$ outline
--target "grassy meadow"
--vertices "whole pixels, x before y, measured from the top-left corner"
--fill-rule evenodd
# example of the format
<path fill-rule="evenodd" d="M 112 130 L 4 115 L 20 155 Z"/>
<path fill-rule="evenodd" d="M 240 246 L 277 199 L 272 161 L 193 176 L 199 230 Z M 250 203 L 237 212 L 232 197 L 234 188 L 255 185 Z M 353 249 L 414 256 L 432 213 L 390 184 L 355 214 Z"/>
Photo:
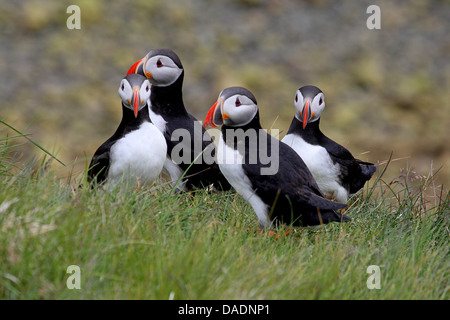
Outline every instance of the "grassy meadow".
<path fill-rule="evenodd" d="M 110 192 L 100 189 L 92 190 L 86 186 L 86 173 L 73 175 L 69 172 L 65 178 L 56 176 L 54 168 L 61 165 L 44 151 L 40 151 L 41 159 L 23 163 L 14 161 L 14 153 L 34 146 L 21 135 L 0 136 L 0 299 L 284 299 L 449 299 L 449 199 L 447 191 L 434 185 L 434 178 L 431 174 L 427 177 L 418 176 L 405 168 L 405 174 L 392 181 L 384 181 L 382 174 L 388 165 L 380 166 L 377 174 L 363 190 L 352 198 L 346 214 L 353 219 L 350 223 L 291 229 L 283 226 L 273 230 L 279 237 L 259 232 L 256 216 L 250 206 L 234 192 L 210 193 L 203 191 L 173 195 L 171 187 L 161 180 L 151 188 L 128 189 L 120 192 Z M 69 275 L 66 269 L 71 265 L 79 265 L 81 289 L 67 289 Z M 380 289 L 368 289 L 367 282 L 371 275 L 366 270 L 372 264 L 380 267 Z"/>
<path fill-rule="evenodd" d="M 434 299 L 449 300 L 449 282 L 450 88 L 449 39 L 450 27 L 450 2 L 445 0 L 283 1 L 244 0 L 222 1 L 136 0 L 124 2 L 77 0 L 2 1 L 0 8 L 0 100 L 0 299 Z M 350 223 L 301 228 L 279 227 L 272 236 L 259 232 L 257 219 L 251 207 L 238 194 L 197 192 L 173 195 L 171 186 L 162 180 L 151 187 L 109 192 L 86 187 L 86 167 L 93 153 L 116 129 L 121 117 L 120 99 L 116 92 L 122 78 L 133 63 L 155 48 L 171 48 L 179 55 L 185 70 L 183 97 L 187 110 L 201 121 L 224 87 L 244 86 L 257 96 L 263 128 L 280 129 L 280 140 L 286 134 L 295 112 L 293 101 L 296 90 L 303 85 L 316 85 L 324 91 L 326 104 L 320 127 L 325 134 L 350 150 L 356 158 L 379 164 L 378 171 L 362 191 L 350 199 L 346 214 L 353 219 Z M 382 26 L 378 31 L 367 28 L 368 7 L 374 5 L 380 6 Z M 81 12 L 81 29 L 68 29 L 68 6 L 79 5 Z M 72 265 L 79 266 L 81 289 L 69 289 L 67 268 Z M 373 265 L 380 267 L 380 289 L 368 289 L 372 274 L 366 271 Z"/>

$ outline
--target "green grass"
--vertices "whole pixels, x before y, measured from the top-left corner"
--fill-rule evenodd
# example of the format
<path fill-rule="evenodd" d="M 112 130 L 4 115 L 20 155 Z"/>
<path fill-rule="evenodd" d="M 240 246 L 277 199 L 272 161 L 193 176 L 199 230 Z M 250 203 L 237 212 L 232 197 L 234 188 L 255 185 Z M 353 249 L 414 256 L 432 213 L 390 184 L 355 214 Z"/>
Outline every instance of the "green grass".
<path fill-rule="evenodd" d="M 44 162 L 15 166 L 9 157 L 14 146 L 7 145 L 3 138 L 0 153 L 0 299 L 167 299 L 171 296 L 177 299 L 449 299 L 449 194 L 433 193 L 432 178 L 416 179 L 416 186 L 411 185 L 413 178 L 407 176 L 389 184 L 373 178 L 372 185 L 356 196 L 346 214 L 354 220 L 350 223 L 293 229 L 286 236 L 287 227 L 276 228 L 279 238 L 258 234 L 257 219 L 250 206 L 233 192 L 208 194 L 202 191 L 189 194 L 170 195 L 171 186 L 161 184 L 152 188 L 131 189 L 121 192 L 110 192 L 81 187 L 86 175 L 81 174 L 70 180 L 55 177 L 52 167 Z M 69 265 L 79 265 L 81 272 L 81 290 L 69 290 L 65 284 L 69 276 L 66 272 Z M 379 265 L 381 269 L 381 289 L 368 290 L 366 283 L 369 276 L 366 272 L 368 265 Z M 433 196 L 427 195 L 431 189 Z"/>

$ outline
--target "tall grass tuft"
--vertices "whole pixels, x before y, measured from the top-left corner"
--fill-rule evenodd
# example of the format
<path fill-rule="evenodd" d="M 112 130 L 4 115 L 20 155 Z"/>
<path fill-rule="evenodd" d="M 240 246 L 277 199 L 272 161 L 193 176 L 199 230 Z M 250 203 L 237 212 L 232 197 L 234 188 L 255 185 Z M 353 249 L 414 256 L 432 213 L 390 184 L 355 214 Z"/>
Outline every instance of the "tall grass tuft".
<path fill-rule="evenodd" d="M 250 206 L 235 192 L 210 193 L 202 190 L 174 195 L 169 185 L 160 180 L 151 187 L 111 191 L 84 187 L 85 172 L 67 180 L 56 177 L 47 161 L 19 164 L 11 159 L 11 148 L 20 148 L 21 135 L 0 138 L 0 298 L 7 299 L 325 299 L 449 299 L 449 192 L 433 184 L 435 175 L 420 176 L 407 169 L 394 181 L 384 181 L 381 174 L 351 199 L 346 214 L 353 219 L 351 223 L 302 228 L 281 226 L 274 230 L 278 237 L 259 232 L 256 216 Z M 79 265 L 81 289 L 69 289 L 67 268 L 72 265 Z M 368 267 L 372 265 L 380 266 L 380 289 L 368 289 L 369 276 Z"/>

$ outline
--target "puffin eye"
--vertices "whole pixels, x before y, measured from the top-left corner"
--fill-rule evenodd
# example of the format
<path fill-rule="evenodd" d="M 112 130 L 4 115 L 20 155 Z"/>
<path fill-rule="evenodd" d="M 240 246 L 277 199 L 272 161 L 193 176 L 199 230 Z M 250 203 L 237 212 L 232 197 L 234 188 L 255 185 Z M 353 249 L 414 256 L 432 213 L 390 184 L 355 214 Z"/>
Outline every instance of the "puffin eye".
<path fill-rule="evenodd" d="M 295 98 L 295 102 L 298 102 L 298 95 L 296 94 Z"/>
<path fill-rule="evenodd" d="M 122 83 L 121 88 L 122 92 L 124 89 L 124 84 Z"/>
<path fill-rule="evenodd" d="M 146 92 L 150 91 L 149 90 L 149 86 L 147 84 L 146 88 Z"/>
<path fill-rule="evenodd" d="M 163 66 L 163 62 L 162 64 L 161 59 L 158 59 L 157 63 L 156 64 L 157 67 L 159 68 Z"/>
<path fill-rule="evenodd" d="M 320 106 L 323 102 L 323 99 L 321 98 L 320 97 L 319 104 Z"/>
<path fill-rule="evenodd" d="M 241 103 L 239 99 L 240 98 L 236 98 L 235 105 L 237 107 L 241 105 Z"/>

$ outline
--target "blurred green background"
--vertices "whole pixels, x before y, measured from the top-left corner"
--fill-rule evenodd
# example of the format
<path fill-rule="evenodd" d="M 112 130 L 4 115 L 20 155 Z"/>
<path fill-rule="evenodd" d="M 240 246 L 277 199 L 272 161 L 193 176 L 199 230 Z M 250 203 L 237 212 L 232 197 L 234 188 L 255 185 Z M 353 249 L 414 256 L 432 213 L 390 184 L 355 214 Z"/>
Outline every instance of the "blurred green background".
<path fill-rule="evenodd" d="M 450 120 L 450 1 L 342 1 L 320 0 L 315 1 L 249 0 L 221 1 L 217 0 L 165 1 L 146 0 L 132 1 L 10 1 L 0 0 L 0 118 L 23 132 L 32 134 L 34 140 L 57 155 L 67 166 L 54 165 L 60 176 L 80 173 L 98 146 L 113 134 L 121 118 L 121 108 L 117 90 L 121 79 L 133 63 L 155 48 L 171 48 L 179 55 L 185 67 L 184 100 L 188 110 L 202 121 L 222 89 L 228 86 L 240 85 L 249 88 L 256 96 L 261 114 L 263 127 L 282 129 L 281 138 L 286 133 L 294 113 L 293 99 L 296 89 L 307 84 L 315 84 L 325 93 L 326 108 L 322 116 L 321 126 L 324 133 L 349 149 L 356 157 L 373 162 L 386 161 L 393 150 L 393 158 L 403 158 L 392 163 L 385 178 L 400 176 L 400 168 L 410 167 L 423 176 L 442 166 L 438 179 L 448 187 L 450 180 L 449 160 Z M 381 7 L 381 30 L 370 30 L 366 28 L 367 8 L 371 3 Z M 66 8 L 73 3 L 81 8 L 81 30 L 68 30 Z M 30 145 L 17 162 L 39 152 Z"/>

